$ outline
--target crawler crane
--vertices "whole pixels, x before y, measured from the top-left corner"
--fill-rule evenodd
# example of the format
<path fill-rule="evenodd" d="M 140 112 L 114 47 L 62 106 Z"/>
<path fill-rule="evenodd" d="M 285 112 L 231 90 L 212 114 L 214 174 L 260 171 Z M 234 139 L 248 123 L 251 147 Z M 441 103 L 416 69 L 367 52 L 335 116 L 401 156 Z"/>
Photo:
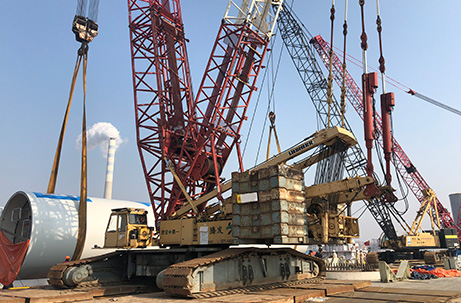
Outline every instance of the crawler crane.
<path fill-rule="evenodd" d="M 222 186 L 223 193 L 232 189 L 232 195 L 221 204 L 210 205 L 198 216 L 189 215 L 190 211 L 201 206 L 217 195 L 217 191 L 213 191 L 178 210 L 174 216 L 159 223 L 158 238 L 146 237 L 147 226 L 134 217 L 146 216 L 143 211 L 128 209 L 115 209 L 106 232 L 106 246 L 124 248 L 145 247 L 148 243 L 160 247 L 156 249 L 125 249 L 97 257 L 58 264 L 51 268 L 48 276 L 50 285 L 65 287 L 100 285 L 133 281 L 140 283 L 153 283 L 152 278 L 157 278 L 157 285 L 171 295 L 194 297 L 217 295 L 226 290 L 245 291 L 253 286 L 270 287 L 309 282 L 323 276 L 325 267 L 323 260 L 286 248 L 226 248 L 233 244 L 336 244 L 359 235 L 357 219 L 341 215 L 338 210 L 338 205 L 364 198 L 363 191 L 367 185 L 374 183 L 372 178 L 358 177 L 304 188 L 302 169 L 310 166 L 357 143 L 355 139 L 347 130 L 336 127 L 317 132 L 292 147 L 245 172 L 233 174 L 233 179 Z M 338 194 L 338 200 L 334 203 L 317 204 L 314 199 L 326 197 L 331 194 Z M 309 156 L 289 166 L 279 165 L 308 152 Z M 319 152 L 314 152 L 319 145 L 326 147 Z M 228 274 L 216 276 L 216 272 Z"/>
<path fill-rule="evenodd" d="M 342 215 L 344 205 L 363 198 L 365 187 L 376 182 L 370 177 L 358 177 L 305 187 L 302 170 L 355 145 L 356 141 L 351 132 L 338 126 L 318 131 L 292 147 L 248 170 L 243 168 L 240 152 L 240 130 L 262 64 L 273 29 L 281 8 L 283 0 L 243 0 L 240 5 L 230 0 L 196 98 L 192 94 L 180 0 L 129 0 L 130 24 L 138 146 L 156 220 L 155 236 L 146 237 L 147 225 L 130 221 L 130 216 L 142 216 L 139 210 L 115 209 L 112 214 L 118 219 L 115 231 L 111 219 L 106 234 L 106 246 L 121 248 L 114 253 L 93 258 L 62 263 L 52 267 L 49 274 L 50 284 L 61 287 L 69 287 L 133 281 L 151 284 L 156 277 L 157 285 L 172 295 L 198 297 L 235 289 L 245 291 L 256 285 L 277 286 L 308 282 L 324 276 L 324 264 L 322 260 L 287 248 L 227 248 L 234 244 L 338 244 L 359 236 L 357 219 Z M 232 173 L 232 180 L 225 182 L 221 172 L 235 147 L 241 172 Z M 307 153 L 305 158 L 286 165 L 289 161 Z M 145 247 L 150 243 L 158 248 L 128 249 L 123 248 Z M 332 194 L 336 194 L 335 202 L 327 199 Z M 116 237 L 125 241 L 113 241 L 114 232 Z"/>

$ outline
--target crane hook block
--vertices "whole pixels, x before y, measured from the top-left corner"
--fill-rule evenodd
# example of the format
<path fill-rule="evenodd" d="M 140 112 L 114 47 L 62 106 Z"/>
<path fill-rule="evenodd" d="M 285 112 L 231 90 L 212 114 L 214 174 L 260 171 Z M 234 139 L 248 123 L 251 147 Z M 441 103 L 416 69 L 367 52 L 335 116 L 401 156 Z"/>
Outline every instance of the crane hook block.
<path fill-rule="evenodd" d="M 270 121 L 273 126 L 275 122 L 275 113 L 271 111 L 268 116 Z"/>
<path fill-rule="evenodd" d="M 76 39 L 78 42 L 87 43 L 91 42 L 98 34 L 98 24 L 92 20 L 86 17 L 78 15 L 75 15 L 73 22 L 72 29 L 72 30 L 75 35 Z"/>

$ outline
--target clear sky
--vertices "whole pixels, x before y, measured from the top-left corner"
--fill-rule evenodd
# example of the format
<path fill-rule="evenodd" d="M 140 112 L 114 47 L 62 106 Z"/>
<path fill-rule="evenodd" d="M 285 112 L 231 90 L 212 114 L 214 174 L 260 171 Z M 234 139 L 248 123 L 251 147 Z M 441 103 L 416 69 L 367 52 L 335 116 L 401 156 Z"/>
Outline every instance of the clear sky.
<path fill-rule="evenodd" d="M 2 1 L 3 16 L 0 20 L 0 114 L 0 207 L 17 190 L 45 192 L 67 100 L 78 45 L 71 31 L 71 23 L 75 13 L 76 1 L 43 1 Z M 456 108 L 461 108 L 456 88 L 461 82 L 461 75 L 458 71 L 460 40 L 455 31 L 461 27 L 458 13 L 461 9 L 461 2 L 453 0 L 443 1 L 443 5 L 432 1 L 407 1 L 388 0 L 380 2 L 387 75 L 419 92 Z M 88 71 L 87 116 L 88 127 L 99 122 L 109 122 L 119 130 L 123 142 L 116 153 L 113 198 L 148 201 L 147 191 L 136 146 L 127 5 L 125 1 L 100 0 L 99 20 L 100 34 L 90 45 Z M 387 90 L 396 92 L 396 103 L 393 122 L 395 135 L 399 143 L 447 208 L 449 208 L 448 194 L 461 191 L 459 175 L 461 168 L 460 117 L 426 103 L 388 86 Z M 316 113 L 288 54 L 283 50 L 280 69 L 275 88 L 277 126 L 282 148 L 290 146 L 316 131 Z M 194 89 L 198 87 L 228 0 L 183 0 L 182 4 Z M 79 194 L 80 154 L 76 142 L 81 129 L 81 111 L 82 105 L 81 82 L 79 78 L 65 139 L 56 193 Z M 329 42 L 331 0 L 295 0 L 293 9 L 313 35 L 321 34 Z M 89 150 L 89 196 L 102 197 L 106 162 L 99 149 Z M 266 83 L 256 113 L 255 123 L 249 136 L 250 142 L 244 160 L 247 168 L 254 164 L 268 99 Z M 357 1 L 349 1 L 348 23 L 349 27 L 348 54 L 361 59 L 359 6 Z M 378 46 L 376 36 L 376 2 L 367 0 L 366 27 L 369 38 L 368 63 L 375 69 L 378 65 Z M 362 239 L 377 238 L 381 232 L 367 211 L 360 219 Z M 344 13 L 344 1 L 336 1 L 335 46 L 342 46 L 342 25 Z M 359 140 L 363 142 L 363 126 L 357 115 L 349 105 L 347 116 Z M 412 221 L 419 204 L 410 193 L 410 210 L 406 215 L 407 221 Z M 266 125 L 259 161 L 264 158 L 268 130 Z M 273 49 L 274 57 L 278 59 L 282 40 L 276 36 L 277 41 Z M 231 160 L 226 168 L 226 177 L 230 177 L 230 172 L 237 169 L 236 162 Z M 254 94 L 249 111 L 250 115 L 254 112 L 258 94 Z M 360 68 L 350 68 L 357 82 L 360 78 Z M 243 141 L 247 140 L 248 122 L 242 131 Z M 358 202 L 355 209 L 360 208 L 364 203 Z"/>

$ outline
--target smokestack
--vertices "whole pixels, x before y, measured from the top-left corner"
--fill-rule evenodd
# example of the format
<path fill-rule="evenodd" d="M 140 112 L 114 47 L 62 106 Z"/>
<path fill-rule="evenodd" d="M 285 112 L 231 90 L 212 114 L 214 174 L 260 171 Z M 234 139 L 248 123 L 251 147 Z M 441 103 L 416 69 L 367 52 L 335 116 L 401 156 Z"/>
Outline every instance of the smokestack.
<path fill-rule="evenodd" d="M 113 177 L 114 163 L 114 159 L 116 147 L 116 138 L 110 138 L 109 141 L 109 145 L 107 159 L 106 178 L 105 182 L 104 197 L 106 199 L 112 199 L 112 191 Z"/>

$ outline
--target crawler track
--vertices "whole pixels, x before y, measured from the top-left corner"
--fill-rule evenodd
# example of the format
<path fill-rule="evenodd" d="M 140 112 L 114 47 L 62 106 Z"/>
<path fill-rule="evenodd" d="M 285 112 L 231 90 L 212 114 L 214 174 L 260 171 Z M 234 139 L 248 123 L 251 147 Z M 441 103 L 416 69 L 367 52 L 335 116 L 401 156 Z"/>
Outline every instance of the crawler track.
<path fill-rule="evenodd" d="M 273 249 L 241 248 L 235 248 L 222 251 L 203 257 L 175 264 L 166 269 L 163 279 L 163 289 L 169 295 L 186 297 L 201 298 L 218 296 L 249 291 L 257 289 L 268 289 L 292 285 L 319 281 L 325 273 L 325 264 L 323 260 L 296 251 L 292 249 L 280 248 Z M 305 262 L 304 271 L 300 265 Z M 268 266 L 269 261 L 272 265 L 272 271 L 270 265 Z M 274 270 L 274 263 L 277 263 Z M 292 264 L 297 263 L 297 267 Z"/>
<path fill-rule="evenodd" d="M 95 287 L 103 285 L 110 285 L 114 283 L 101 283 L 96 279 L 90 279 L 80 284 L 76 285 L 67 285 L 64 283 L 65 275 L 66 270 L 75 267 L 79 267 L 85 265 L 91 265 L 97 263 L 104 262 L 105 260 L 110 261 L 109 263 L 114 263 L 114 260 L 120 259 L 124 260 L 126 256 L 126 252 L 114 252 L 90 258 L 87 258 L 79 260 L 60 263 L 51 267 L 47 275 L 48 279 L 48 283 L 53 286 L 59 288 L 65 288 L 74 286 L 82 287 L 86 287 L 93 286 Z M 122 281 L 117 281 L 116 283 L 120 284 Z M 108 267 L 111 265 L 108 263 Z"/>
<path fill-rule="evenodd" d="M 159 274 L 165 292 L 170 295 L 175 296 L 197 298 L 205 298 L 265 289 L 270 289 L 320 281 L 325 273 L 325 264 L 323 260 L 296 251 L 288 248 L 233 248 L 219 251 L 208 255 L 165 265 L 163 274 Z M 128 268 L 132 268 L 138 264 L 132 262 L 136 259 L 132 252 L 126 251 L 119 251 L 95 257 L 57 264 L 51 268 L 48 276 L 50 285 L 60 288 L 83 288 L 122 285 L 129 283 L 134 283 L 153 286 L 155 275 L 147 277 L 134 275 L 133 271 L 128 272 Z M 138 255 L 151 256 L 148 263 L 140 266 L 155 266 L 156 259 L 167 254 L 171 255 L 175 250 L 158 251 L 142 251 Z M 180 250 L 175 253 L 181 255 Z"/>
<path fill-rule="evenodd" d="M 188 295 L 188 297 L 196 299 L 200 299 L 218 297 L 227 295 L 236 294 L 254 291 L 260 291 L 273 289 L 278 288 L 288 287 L 312 283 L 318 283 L 325 279 L 322 277 L 316 277 L 318 278 L 313 278 L 296 281 L 284 282 L 273 283 L 255 286 L 244 287 L 227 290 L 195 294 Z"/>

